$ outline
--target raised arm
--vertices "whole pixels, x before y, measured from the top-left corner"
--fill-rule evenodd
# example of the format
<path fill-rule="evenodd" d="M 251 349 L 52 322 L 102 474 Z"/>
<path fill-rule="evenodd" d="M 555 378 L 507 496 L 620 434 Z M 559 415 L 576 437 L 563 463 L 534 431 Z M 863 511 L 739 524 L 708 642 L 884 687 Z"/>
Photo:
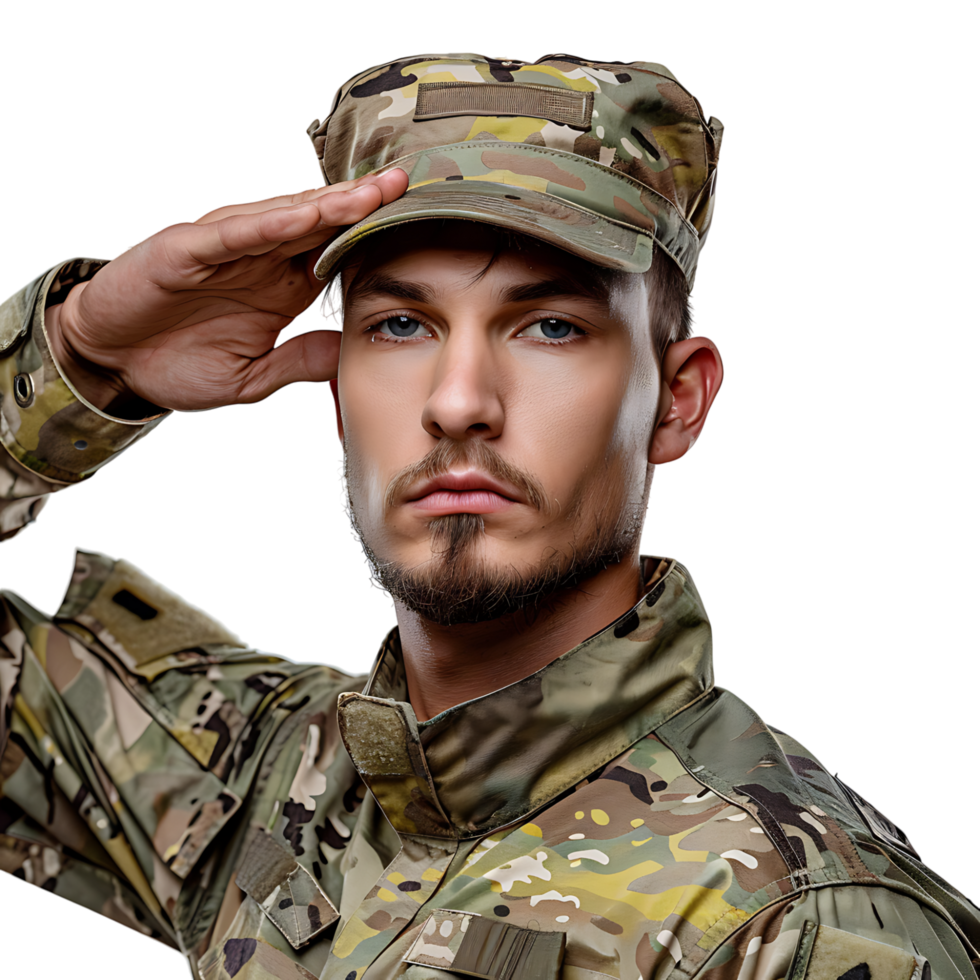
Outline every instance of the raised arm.
<path fill-rule="evenodd" d="M 313 302 L 323 287 L 312 272 L 322 244 L 344 226 L 357 221 L 404 192 L 408 177 L 399 169 L 384 175 L 214 211 L 196 221 L 166 228 L 108 263 L 78 259 L 53 269 L 0 306 L 0 445 L 0 539 L 11 536 L 35 519 L 48 494 L 87 477 L 162 420 L 169 410 L 200 410 L 261 399 L 293 381 L 327 381 L 336 374 L 340 335 L 332 331 L 312 331 L 275 347 L 280 331 Z"/>

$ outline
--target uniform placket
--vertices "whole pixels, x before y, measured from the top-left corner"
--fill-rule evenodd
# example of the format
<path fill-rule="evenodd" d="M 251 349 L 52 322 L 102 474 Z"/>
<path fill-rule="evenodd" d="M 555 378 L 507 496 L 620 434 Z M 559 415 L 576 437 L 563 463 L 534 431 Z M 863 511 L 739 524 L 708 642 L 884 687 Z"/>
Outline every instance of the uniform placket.
<path fill-rule="evenodd" d="M 456 831 L 439 802 L 419 741 L 417 720 L 409 703 L 357 694 L 342 695 L 337 709 L 341 733 L 356 768 L 374 795 L 402 842 L 400 851 L 340 929 L 320 980 L 359 980 L 383 952 L 411 922 L 440 885 L 460 846 Z"/>

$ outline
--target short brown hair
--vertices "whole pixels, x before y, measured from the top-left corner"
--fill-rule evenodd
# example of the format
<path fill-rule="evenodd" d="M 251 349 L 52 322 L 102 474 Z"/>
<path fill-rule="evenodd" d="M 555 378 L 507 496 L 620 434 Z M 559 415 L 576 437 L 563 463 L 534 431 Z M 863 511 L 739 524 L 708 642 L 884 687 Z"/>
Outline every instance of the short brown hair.
<path fill-rule="evenodd" d="M 690 337 L 693 319 L 687 282 L 683 272 L 660 248 L 654 247 L 651 267 L 645 274 L 649 283 L 651 329 L 658 356 L 662 359 L 668 344 Z"/>
<path fill-rule="evenodd" d="M 655 245 L 653 251 L 653 262 L 644 274 L 650 289 L 650 332 L 658 362 L 662 364 L 667 347 L 679 340 L 686 340 L 697 333 L 697 308 L 694 304 L 694 295 L 688 292 L 687 279 L 678 264 L 659 247 Z M 630 272 L 620 272 L 615 269 L 604 269 L 596 266 L 598 277 L 611 285 L 616 279 L 637 274 Z"/>

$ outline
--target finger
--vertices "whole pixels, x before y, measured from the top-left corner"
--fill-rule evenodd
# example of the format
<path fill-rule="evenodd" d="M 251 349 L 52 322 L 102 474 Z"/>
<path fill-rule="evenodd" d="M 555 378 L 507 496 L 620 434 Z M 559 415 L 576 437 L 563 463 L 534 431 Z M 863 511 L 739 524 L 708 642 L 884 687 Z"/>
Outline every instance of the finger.
<path fill-rule="evenodd" d="M 386 179 L 388 175 L 368 174 L 353 180 L 314 188 L 291 194 L 281 195 L 260 201 L 231 205 L 216 209 L 196 220 L 195 224 L 208 224 L 233 215 L 258 213 L 282 207 L 293 206 L 313 201 L 325 195 L 353 189 L 366 183 L 377 183 Z"/>
<path fill-rule="evenodd" d="M 233 215 L 257 213 L 281 207 L 287 207 L 313 201 L 324 194 L 347 190 L 367 181 L 367 176 L 356 180 L 332 185 L 321 186 L 296 193 L 283 195 L 263 200 L 221 207 L 212 211 L 197 219 L 196 224 L 207 224 Z"/>
<path fill-rule="evenodd" d="M 406 172 L 398 168 L 380 175 L 370 174 L 356 180 L 330 186 L 309 197 L 309 203 L 316 204 L 320 211 L 322 220 L 321 225 L 324 230 L 331 232 L 340 226 L 351 223 L 362 218 L 346 218 L 339 209 L 343 207 L 345 198 L 332 196 L 348 193 L 353 200 L 369 200 L 374 188 L 380 192 L 381 198 L 376 207 L 389 203 L 403 194 L 407 188 L 409 179 Z"/>
<path fill-rule="evenodd" d="M 399 167 L 381 174 L 375 173 L 369 173 L 351 180 L 328 185 L 303 193 L 304 201 L 314 201 L 330 194 L 358 188 L 366 184 L 376 185 L 382 188 L 385 202 L 403 193 L 408 184 L 408 174 Z"/>
<path fill-rule="evenodd" d="M 297 382 L 324 382 L 336 377 L 340 351 L 341 335 L 340 331 L 313 331 L 293 338 L 253 362 L 239 391 L 239 401 L 245 403 L 260 401 L 286 385 Z"/>
<path fill-rule="evenodd" d="M 292 257 L 322 245 L 337 229 L 328 225 L 324 227 L 321 223 L 317 230 L 306 236 L 285 242 L 279 246 L 277 253 L 285 257 Z M 382 175 L 371 175 L 371 182 L 382 192 L 381 205 L 387 204 L 401 196 L 407 188 L 408 178 L 404 171 L 398 169 Z M 328 206 L 334 202 L 322 202 Z"/>
<path fill-rule="evenodd" d="M 383 174 L 377 175 L 375 179 L 376 184 L 381 188 L 383 195 L 383 203 L 387 204 L 404 194 L 408 187 L 409 181 L 409 174 L 400 168 L 396 168 Z"/>
<path fill-rule="evenodd" d="M 240 258 L 245 255 L 260 255 L 275 249 L 283 242 L 296 240 L 315 232 L 329 235 L 342 226 L 352 224 L 364 218 L 383 203 L 386 191 L 391 196 L 390 185 L 395 181 L 387 181 L 380 185 L 376 182 L 366 183 L 347 191 L 325 195 L 313 202 L 251 214 L 234 215 L 209 224 L 179 226 L 173 230 L 174 237 L 179 239 L 168 244 L 182 249 L 198 269 L 187 272 L 198 281 L 209 273 L 208 267 Z"/>

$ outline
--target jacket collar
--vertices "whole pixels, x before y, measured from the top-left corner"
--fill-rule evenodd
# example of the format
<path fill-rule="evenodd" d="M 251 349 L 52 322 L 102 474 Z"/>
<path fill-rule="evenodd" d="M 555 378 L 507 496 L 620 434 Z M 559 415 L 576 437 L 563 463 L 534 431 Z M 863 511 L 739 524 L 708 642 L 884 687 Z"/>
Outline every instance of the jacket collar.
<path fill-rule="evenodd" d="M 388 636 L 364 693 L 341 695 L 339 718 L 343 737 L 355 765 L 396 830 L 404 834 L 451 839 L 480 837 L 521 819 L 580 782 L 713 687 L 710 626 L 698 594 L 685 568 L 672 560 L 644 559 L 647 576 L 645 595 L 629 613 L 535 673 L 493 693 L 456 706 L 420 724 L 408 701 L 397 630 Z"/>

